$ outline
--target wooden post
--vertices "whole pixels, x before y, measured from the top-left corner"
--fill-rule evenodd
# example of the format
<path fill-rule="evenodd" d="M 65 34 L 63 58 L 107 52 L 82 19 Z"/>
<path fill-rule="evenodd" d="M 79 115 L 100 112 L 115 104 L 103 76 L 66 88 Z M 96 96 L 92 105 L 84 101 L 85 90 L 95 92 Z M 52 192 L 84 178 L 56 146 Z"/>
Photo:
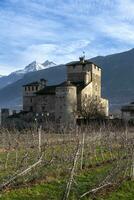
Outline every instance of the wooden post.
<path fill-rule="evenodd" d="M 82 146 L 81 151 L 81 166 L 80 167 L 82 171 L 83 168 L 83 160 L 84 152 L 85 138 L 85 133 L 83 131 L 82 138 L 82 143 L 81 148 Z"/>
<path fill-rule="evenodd" d="M 41 152 L 41 136 L 42 126 L 40 124 L 38 131 L 38 148 L 40 154 Z"/>

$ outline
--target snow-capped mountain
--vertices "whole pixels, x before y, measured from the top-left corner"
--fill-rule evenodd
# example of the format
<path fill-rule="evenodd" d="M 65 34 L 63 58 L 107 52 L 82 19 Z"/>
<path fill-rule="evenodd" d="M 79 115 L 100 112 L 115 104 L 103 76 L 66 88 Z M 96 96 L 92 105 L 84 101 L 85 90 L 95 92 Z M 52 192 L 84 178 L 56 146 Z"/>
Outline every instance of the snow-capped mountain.
<path fill-rule="evenodd" d="M 41 64 L 46 68 L 44 69 L 55 66 L 57 65 L 53 62 L 49 62 L 51 61 L 47 60 L 43 63 Z"/>
<path fill-rule="evenodd" d="M 26 66 L 24 69 L 18 70 L 13 72 L 7 76 L 4 76 L 0 77 L 0 89 L 15 82 L 16 81 L 21 79 L 21 77 L 22 79 L 24 75 L 28 73 L 33 72 L 39 71 L 44 69 L 56 66 L 56 64 L 50 61 L 46 60 L 45 62 L 41 64 L 36 61 L 34 61 Z"/>
<path fill-rule="evenodd" d="M 23 69 L 22 70 L 18 70 L 12 73 L 13 74 L 25 74 L 31 72 L 42 70 L 50 67 L 56 66 L 56 64 L 47 60 L 45 62 L 41 64 L 36 61 L 34 61 L 28 65 Z"/>

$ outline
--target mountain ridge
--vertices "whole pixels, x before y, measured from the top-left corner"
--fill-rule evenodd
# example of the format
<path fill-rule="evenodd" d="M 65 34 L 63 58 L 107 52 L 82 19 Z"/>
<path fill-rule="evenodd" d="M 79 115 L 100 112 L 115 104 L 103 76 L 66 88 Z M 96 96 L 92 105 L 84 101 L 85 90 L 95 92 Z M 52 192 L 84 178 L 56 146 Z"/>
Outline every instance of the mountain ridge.
<path fill-rule="evenodd" d="M 46 69 L 50 67 L 56 66 L 56 64 L 54 62 L 47 60 L 45 62 L 41 64 L 36 61 L 31 62 L 31 63 L 24 67 L 24 69 L 21 69 L 13 72 L 6 76 L 4 76 L 0 77 L 0 89 L 1 89 L 21 79 L 21 77 L 22 79 L 24 75 L 28 73 L 41 70 Z"/>

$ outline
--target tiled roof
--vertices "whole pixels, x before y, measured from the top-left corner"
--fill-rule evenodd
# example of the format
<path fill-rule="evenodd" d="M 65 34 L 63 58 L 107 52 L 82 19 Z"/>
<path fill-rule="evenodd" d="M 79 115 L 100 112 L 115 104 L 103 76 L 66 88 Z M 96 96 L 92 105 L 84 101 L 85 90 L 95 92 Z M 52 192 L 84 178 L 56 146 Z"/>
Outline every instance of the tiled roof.
<path fill-rule="evenodd" d="M 131 102 L 130 104 L 122 106 L 121 110 L 125 112 L 126 111 L 134 111 L 134 102 Z"/>
<path fill-rule="evenodd" d="M 73 61 L 66 64 L 66 66 L 72 66 L 82 64 L 83 65 L 90 64 L 94 64 L 98 67 L 101 68 L 99 66 L 92 62 L 93 61 L 87 60 L 82 61 L 78 60 L 80 61 Z"/>
<path fill-rule="evenodd" d="M 39 84 L 39 82 L 35 81 L 37 82 L 32 82 L 25 85 L 23 85 L 23 87 L 30 86 L 38 86 Z"/>
<path fill-rule="evenodd" d="M 71 86 L 75 86 L 72 82 L 68 81 L 66 81 L 58 85 L 58 87 L 62 87 Z"/>
<path fill-rule="evenodd" d="M 48 81 L 43 78 L 38 81 L 33 82 L 23 85 L 23 87 L 28 86 L 37 86 L 41 84 L 43 82 L 47 83 L 46 82 Z"/>
<path fill-rule="evenodd" d="M 50 86 L 47 86 L 35 93 L 38 95 L 54 95 L 55 93 L 56 87 L 59 85 L 54 85 Z"/>
<path fill-rule="evenodd" d="M 87 86 L 83 83 L 85 82 L 72 82 L 66 81 L 58 85 L 47 86 L 35 93 L 38 95 L 55 95 L 56 91 L 57 86 L 58 87 L 62 87 L 73 86 L 77 87 L 78 91 L 82 90 L 85 86 L 86 87 Z"/>
<path fill-rule="evenodd" d="M 88 60 L 84 60 L 84 62 L 79 60 L 80 61 L 73 61 L 66 64 L 67 66 L 81 64 L 92 64 L 92 62 Z"/>

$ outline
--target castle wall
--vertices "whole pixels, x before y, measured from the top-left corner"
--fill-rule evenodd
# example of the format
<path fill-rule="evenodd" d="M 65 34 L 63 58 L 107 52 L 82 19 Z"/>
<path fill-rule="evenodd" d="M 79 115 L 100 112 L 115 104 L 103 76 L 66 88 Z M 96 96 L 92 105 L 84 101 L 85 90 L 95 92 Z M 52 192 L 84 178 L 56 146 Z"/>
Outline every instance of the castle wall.
<path fill-rule="evenodd" d="M 86 86 L 81 92 L 81 95 L 82 99 L 90 97 L 93 95 L 93 83 L 92 82 Z"/>
<path fill-rule="evenodd" d="M 36 92 L 40 89 L 39 86 L 33 85 L 31 86 L 27 86 L 23 87 L 23 109 L 24 111 L 28 111 L 35 112 L 36 107 L 35 96 L 36 98 L 35 92 Z"/>
<path fill-rule="evenodd" d="M 73 82 L 86 82 L 86 84 L 89 82 L 91 82 L 91 69 L 92 65 L 88 64 L 84 65 L 80 64 L 81 65 L 72 66 L 68 66 L 67 69 L 67 80 Z"/>
<path fill-rule="evenodd" d="M 57 87 L 56 90 L 56 99 L 55 112 L 55 116 L 56 122 L 61 123 L 66 123 L 66 124 L 70 123 L 74 123 L 75 119 L 75 115 L 77 104 L 77 93 L 76 88 L 75 86 L 71 86 L 65 87 L 66 86 L 62 87 Z"/>
<path fill-rule="evenodd" d="M 94 96 L 101 97 L 101 69 L 95 65 L 93 63 L 92 66 L 92 95 Z"/>
<path fill-rule="evenodd" d="M 107 99 L 101 98 L 102 109 L 102 113 L 104 113 L 104 115 L 108 117 L 109 115 L 109 103 Z"/>
<path fill-rule="evenodd" d="M 35 101 L 36 107 L 36 112 L 39 113 L 47 113 L 51 116 L 49 117 L 54 117 L 55 111 L 55 95 L 39 95 L 41 96 L 37 96 L 35 100 L 36 102 Z"/>
<path fill-rule="evenodd" d="M 31 96 L 23 96 L 23 109 L 24 111 L 28 111 L 35 112 L 36 110 L 36 100 L 35 102 L 36 96 L 29 95 Z"/>
<path fill-rule="evenodd" d="M 81 91 L 77 92 L 77 110 L 79 111 L 81 108 Z"/>
<path fill-rule="evenodd" d="M 6 121 L 10 114 L 10 110 L 5 108 L 6 109 L 2 108 L 4 109 L 0 109 L 0 124 L 1 126 L 6 125 Z"/>

